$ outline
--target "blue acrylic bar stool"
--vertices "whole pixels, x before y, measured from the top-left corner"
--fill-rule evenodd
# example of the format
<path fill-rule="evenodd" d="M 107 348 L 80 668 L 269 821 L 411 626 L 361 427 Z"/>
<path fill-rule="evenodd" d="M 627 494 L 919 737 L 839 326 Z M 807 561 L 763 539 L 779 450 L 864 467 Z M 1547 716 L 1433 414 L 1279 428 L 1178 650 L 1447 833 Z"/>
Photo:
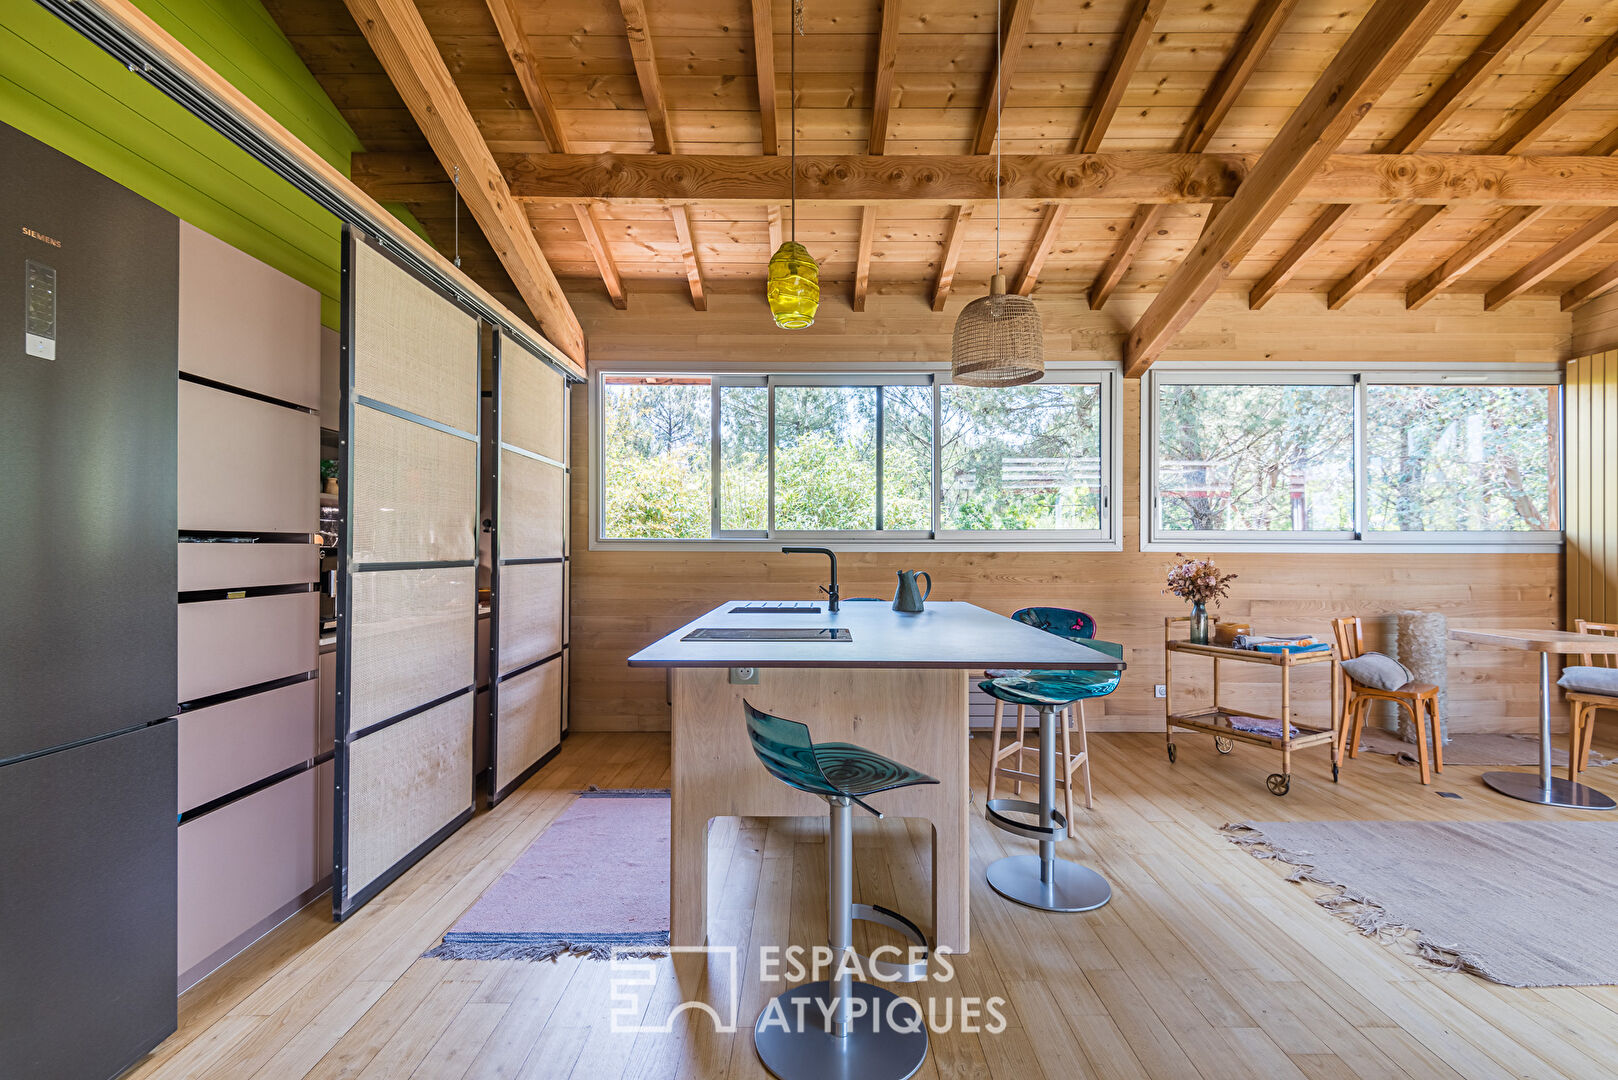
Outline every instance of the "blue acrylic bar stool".
<path fill-rule="evenodd" d="M 813 743 L 807 725 L 766 714 L 744 702 L 751 745 L 767 772 L 788 786 L 825 798 L 829 806 L 828 867 L 828 937 L 835 977 L 791 988 L 770 1001 L 755 1024 L 755 1048 L 766 1069 L 781 1080 L 824 1080 L 829 1077 L 868 1080 L 905 1080 L 919 1069 L 928 1051 L 927 1028 L 919 1011 L 885 988 L 853 978 L 849 961 L 887 981 L 912 982 L 926 978 L 926 938 L 913 922 L 886 908 L 852 902 L 852 809 L 855 804 L 881 817 L 864 799 L 880 792 L 939 781 L 859 746 L 845 743 Z M 909 965 L 858 957 L 851 949 L 854 919 L 874 922 L 899 932 L 915 946 Z"/>
<path fill-rule="evenodd" d="M 1038 708 L 1040 719 L 1038 801 L 989 798 L 986 803 L 987 820 L 1004 830 L 1039 842 L 1040 855 L 1007 856 L 990 865 L 987 875 L 990 886 L 1007 899 L 1043 910 L 1069 912 L 1092 910 L 1110 901 L 1112 889 L 1096 871 L 1055 858 L 1055 844 L 1068 836 L 1068 817 L 1055 807 L 1058 766 L 1056 760 L 1060 713 L 1084 700 L 1111 694 L 1120 683 L 1120 671 L 1037 670 L 1033 671 L 988 671 L 991 677 L 979 686 L 999 703 Z M 1017 612 L 1014 618 L 1121 659 L 1122 646 L 1092 639 L 1095 622 L 1083 613 L 1055 608 L 1030 608 Z M 1001 753 L 997 744 L 991 751 L 991 786 Z M 1081 745 L 1088 789 L 1088 747 L 1081 726 Z M 1064 750 L 1063 774 L 1071 784 L 1071 760 Z M 1037 824 L 1007 815 L 1035 815 Z M 1020 733 L 1016 751 L 1022 750 Z"/>

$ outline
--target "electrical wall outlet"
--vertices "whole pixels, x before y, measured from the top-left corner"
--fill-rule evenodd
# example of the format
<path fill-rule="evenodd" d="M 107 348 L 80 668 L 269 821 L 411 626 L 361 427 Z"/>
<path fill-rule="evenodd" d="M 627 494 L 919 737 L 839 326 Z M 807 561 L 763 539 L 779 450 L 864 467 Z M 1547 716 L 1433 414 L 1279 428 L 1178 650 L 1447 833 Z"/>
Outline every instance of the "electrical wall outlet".
<path fill-rule="evenodd" d="M 1156 684 L 1154 688 L 1154 696 L 1157 698 L 1166 698 L 1166 685 L 1162 684 Z"/>
<path fill-rule="evenodd" d="M 729 683 L 733 685 L 757 685 L 759 681 L 759 669 L 752 667 L 730 667 L 729 672 Z"/>

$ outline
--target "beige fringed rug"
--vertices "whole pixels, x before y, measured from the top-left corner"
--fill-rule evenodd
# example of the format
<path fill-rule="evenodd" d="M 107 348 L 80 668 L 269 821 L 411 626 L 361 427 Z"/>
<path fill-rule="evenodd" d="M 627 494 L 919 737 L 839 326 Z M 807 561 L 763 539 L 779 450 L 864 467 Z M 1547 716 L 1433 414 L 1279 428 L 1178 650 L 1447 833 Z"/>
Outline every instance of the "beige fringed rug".
<path fill-rule="evenodd" d="M 1539 761 L 1539 741 L 1537 736 L 1508 733 L 1465 733 L 1456 735 L 1442 748 L 1445 765 L 1496 767 L 1537 766 Z M 1405 742 L 1394 732 L 1366 727 L 1362 732 L 1360 743 L 1361 751 L 1394 756 L 1404 765 L 1418 765 L 1414 743 Z M 1568 760 L 1565 734 L 1554 738 L 1552 754 L 1554 768 L 1565 770 Z M 1604 767 L 1613 763 L 1612 759 L 1592 749 L 1589 768 Z"/>
<path fill-rule="evenodd" d="M 1618 921 L 1613 914 L 1618 888 L 1618 819 L 1526 823 L 1517 821 L 1425 822 L 1401 821 L 1258 822 L 1224 826 L 1231 839 L 1257 857 L 1278 859 L 1296 867 L 1289 880 L 1317 882 L 1331 889 L 1316 901 L 1369 935 L 1387 939 L 1413 934 L 1421 957 L 1439 966 L 1467 971 L 1512 987 L 1584 986 L 1618 984 Z"/>

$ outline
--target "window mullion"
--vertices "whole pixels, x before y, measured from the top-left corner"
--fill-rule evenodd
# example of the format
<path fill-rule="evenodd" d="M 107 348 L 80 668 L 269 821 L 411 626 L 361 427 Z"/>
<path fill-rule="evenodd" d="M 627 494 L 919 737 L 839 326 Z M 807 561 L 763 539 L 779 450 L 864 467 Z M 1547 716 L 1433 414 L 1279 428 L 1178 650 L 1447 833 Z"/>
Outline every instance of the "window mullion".
<path fill-rule="evenodd" d="M 875 458 L 876 466 L 875 489 L 875 529 L 879 533 L 884 529 L 884 482 L 885 468 L 884 457 L 885 435 L 885 387 L 878 385 L 876 389 L 876 447 Z"/>

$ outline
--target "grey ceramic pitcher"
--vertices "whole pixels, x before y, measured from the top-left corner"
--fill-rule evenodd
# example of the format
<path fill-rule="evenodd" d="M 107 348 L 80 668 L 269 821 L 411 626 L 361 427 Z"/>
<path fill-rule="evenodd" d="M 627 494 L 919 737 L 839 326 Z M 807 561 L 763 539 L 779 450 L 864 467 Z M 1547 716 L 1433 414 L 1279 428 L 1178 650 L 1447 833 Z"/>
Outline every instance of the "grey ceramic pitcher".
<path fill-rule="evenodd" d="M 926 571 L 897 571 L 898 583 L 892 606 L 895 611 L 911 613 L 920 613 L 923 609 L 925 600 L 931 593 L 931 577 Z M 917 577 L 926 578 L 926 593 L 922 592 L 918 586 Z"/>

